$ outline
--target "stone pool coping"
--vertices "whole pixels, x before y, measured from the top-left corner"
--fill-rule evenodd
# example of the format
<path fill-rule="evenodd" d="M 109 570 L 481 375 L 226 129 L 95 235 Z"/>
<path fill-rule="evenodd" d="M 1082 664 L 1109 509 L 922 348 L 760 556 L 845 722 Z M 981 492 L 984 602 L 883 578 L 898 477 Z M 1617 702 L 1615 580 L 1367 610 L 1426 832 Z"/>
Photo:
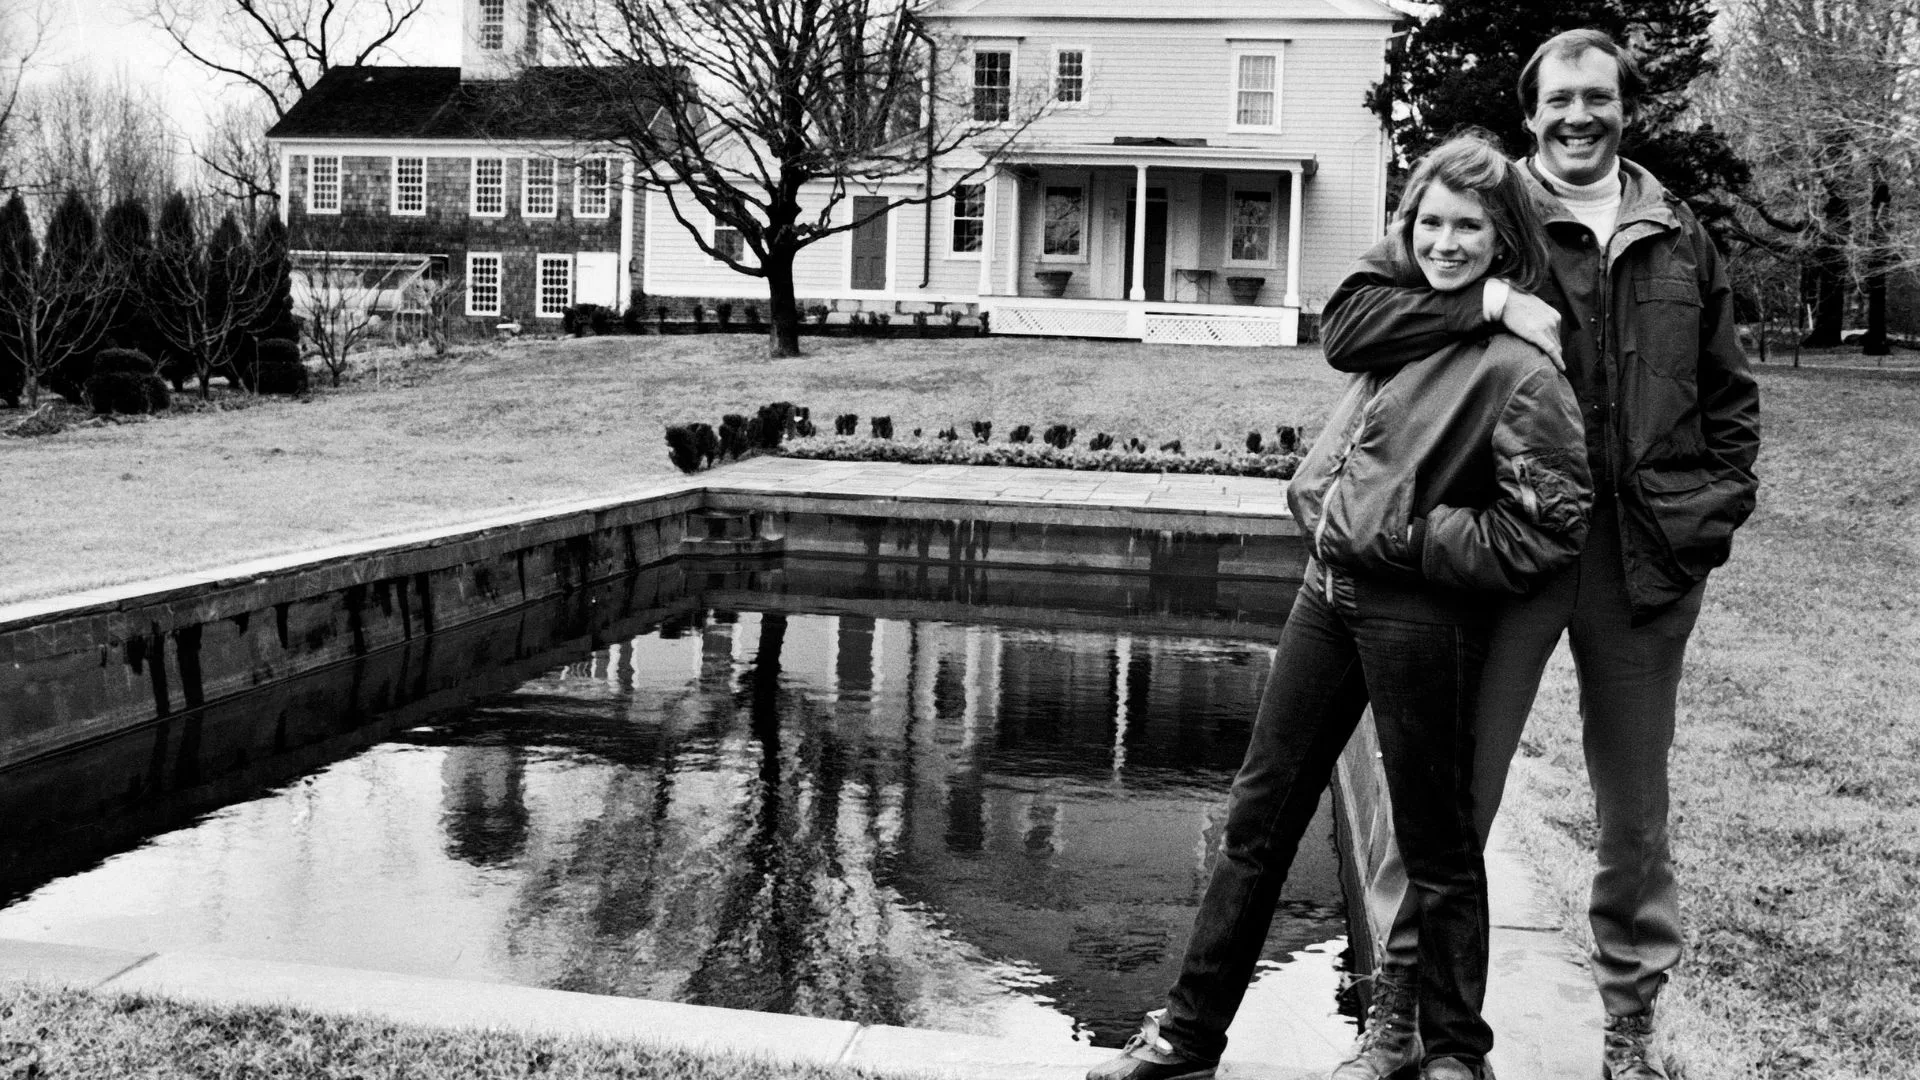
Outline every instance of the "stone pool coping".
<path fill-rule="evenodd" d="M 142 954 L 63 944 L 0 940 L 0 981 L 43 981 L 110 992 L 152 992 L 215 1004 L 287 1006 L 441 1027 L 494 1027 L 533 1033 L 614 1036 L 712 1052 L 720 1048 L 793 1060 L 1006 1080 L 1072 1078 L 1112 1053 L 1064 1042 L 1027 1042 L 378 972 L 183 953 Z M 816 509 L 856 515 L 937 517 L 961 511 L 991 520 L 1191 531 L 1297 535 L 1280 483 L 1258 478 L 828 462 L 762 457 L 698 475 L 597 498 L 552 504 L 453 526 L 374 538 L 147 581 L 0 606 L 0 630 L 73 614 L 117 611 L 159 599 L 173 601 L 284 577 L 321 565 L 514 536 L 555 531 L 638 504 L 677 501 Z M 1488 1015 L 1499 1037 L 1494 1066 L 1506 1077 L 1588 1076 L 1600 1043 L 1600 1005 L 1589 978 L 1571 959 L 1525 864 L 1497 832 L 1488 854 L 1494 928 Z M 1286 1080 L 1323 1074 L 1343 1053 L 1285 1017 L 1247 1015 L 1235 1027 L 1224 1078 Z"/>

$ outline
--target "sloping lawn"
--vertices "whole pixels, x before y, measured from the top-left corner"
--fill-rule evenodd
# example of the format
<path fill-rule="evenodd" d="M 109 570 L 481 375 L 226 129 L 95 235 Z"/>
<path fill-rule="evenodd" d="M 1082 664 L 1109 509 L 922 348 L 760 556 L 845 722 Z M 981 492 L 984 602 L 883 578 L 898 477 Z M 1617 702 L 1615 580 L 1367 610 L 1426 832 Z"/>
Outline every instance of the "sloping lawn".
<path fill-rule="evenodd" d="M 662 426 L 785 399 L 811 406 L 823 427 L 838 413 L 890 414 L 900 432 L 990 418 L 1000 439 L 1012 425 L 1057 423 L 1203 448 L 1285 423 L 1317 428 L 1343 383 L 1312 350 L 1205 350 L 1057 341 L 811 342 L 809 357 L 771 362 L 756 338 L 685 337 L 527 343 L 434 363 L 389 364 L 385 388 L 364 383 L 313 400 L 0 442 L 0 600 L 58 592 L 589 494 L 605 494 L 667 475 Z M 1676 846 L 1691 951 L 1662 1005 L 1686 1078 L 1914 1076 L 1920 1047 L 1920 667 L 1914 643 L 1920 631 L 1920 379 L 1845 376 L 1761 368 L 1765 422 L 1760 509 L 1739 538 L 1732 564 L 1716 573 L 1691 650 L 1674 761 Z M 1563 656 L 1548 675 L 1504 813 L 1561 908 L 1573 953 L 1582 935 L 1593 816 L 1584 781 L 1571 671 Z M 516 1075 L 519 1047 L 500 1050 L 501 1075 Z"/>
<path fill-rule="evenodd" d="M 1274 431 L 1280 424 L 1318 426 L 1343 383 L 1314 350 L 1197 349 L 1041 339 L 819 340 L 802 359 L 769 360 L 761 337 L 710 335 L 526 342 L 465 352 L 450 361 L 387 362 L 377 391 L 370 376 L 340 391 L 322 390 L 311 402 L 271 401 L 248 408 L 83 429 L 0 444 L 0 602 L 203 568 L 330 543 L 473 519 L 501 510 L 619 491 L 676 474 L 666 459 L 663 427 L 786 400 L 809 407 L 824 430 L 839 413 L 892 415 L 898 435 L 991 419 L 998 440 L 1017 424 L 1077 426 L 1083 441 L 1101 430 L 1158 444 L 1178 437 L 1190 449 L 1242 444 L 1249 430 Z M 0 430 L 13 418 L 0 408 Z"/>

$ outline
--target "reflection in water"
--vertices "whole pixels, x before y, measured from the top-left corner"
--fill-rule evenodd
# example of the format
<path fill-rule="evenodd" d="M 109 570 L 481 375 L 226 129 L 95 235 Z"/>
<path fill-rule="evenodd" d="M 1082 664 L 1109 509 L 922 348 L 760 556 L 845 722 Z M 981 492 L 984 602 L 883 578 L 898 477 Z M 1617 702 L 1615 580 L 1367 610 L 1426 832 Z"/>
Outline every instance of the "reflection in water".
<path fill-rule="evenodd" d="M 1172 980 L 1270 655 L 1266 645 L 840 616 L 744 612 L 681 617 L 314 771 L 287 787 L 227 806 L 80 873 L 48 883 L 0 913 L 0 934 L 146 950 L 193 949 L 964 1031 L 1069 1035 L 1116 1044 Z M 1262 970 L 1278 985 L 1278 965 L 1300 950 L 1324 952 L 1344 931 L 1332 844 L 1305 844 Z"/>

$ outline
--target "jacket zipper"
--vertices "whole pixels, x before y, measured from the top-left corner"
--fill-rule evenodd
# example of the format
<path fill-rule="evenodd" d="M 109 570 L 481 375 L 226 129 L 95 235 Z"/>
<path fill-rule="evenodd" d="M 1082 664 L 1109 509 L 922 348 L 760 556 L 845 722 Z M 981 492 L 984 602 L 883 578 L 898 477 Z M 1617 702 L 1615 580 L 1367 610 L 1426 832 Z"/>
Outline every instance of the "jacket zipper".
<path fill-rule="evenodd" d="M 1331 606 L 1334 601 L 1333 580 L 1324 550 L 1324 537 L 1329 517 L 1328 511 L 1337 488 L 1343 479 L 1353 453 L 1384 387 L 1384 383 L 1374 390 L 1362 408 L 1339 458 L 1339 467 L 1322 495 L 1321 516 L 1315 528 L 1314 539 L 1314 552 L 1321 562 L 1324 597 Z"/>

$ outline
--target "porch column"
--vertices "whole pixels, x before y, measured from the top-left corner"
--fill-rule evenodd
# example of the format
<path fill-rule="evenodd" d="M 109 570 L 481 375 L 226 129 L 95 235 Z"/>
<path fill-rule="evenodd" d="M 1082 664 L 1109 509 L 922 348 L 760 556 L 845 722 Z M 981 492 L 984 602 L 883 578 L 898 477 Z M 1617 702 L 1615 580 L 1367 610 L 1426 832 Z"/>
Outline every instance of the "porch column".
<path fill-rule="evenodd" d="M 290 187 L 290 167 L 291 151 L 284 145 L 277 146 L 279 195 L 277 208 L 280 221 L 283 226 L 289 225 L 289 208 L 292 197 Z"/>
<path fill-rule="evenodd" d="M 1020 185 L 1018 176 L 1010 172 L 1003 174 L 1008 207 L 1007 220 L 1007 248 L 1008 254 L 1005 279 L 1006 284 L 1005 295 L 1020 296 L 1021 229 Z"/>
<path fill-rule="evenodd" d="M 1144 285 L 1147 209 L 1147 164 L 1141 163 L 1136 165 L 1136 181 L 1132 263 L 1130 270 L 1130 286 L 1128 296 L 1131 301 L 1146 301 Z"/>
<path fill-rule="evenodd" d="M 996 234 L 1000 200 L 998 174 L 983 178 L 984 217 L 978 277 L 976 289 L 979 296 L 984 297 L 992 294 L 992 267 L 1000 246 Z"/>
<path fill-rule="evenodd" d="M 616 298 L 617 310 L 623 312 L 630 306 L 632 294 L 634 249 L 634 222 L 635 200 L 634 175 L 638 162 L 632 159 L 622 160 L 621 175 L 621 225 L 616 283 L 617 293 Z"/>
<path fill-rule="evenodd" d="M 1289 182 L 1289 236 L 1285 294 L 1283 301 L 1284 306 L 1297 309 L 1300 305 L 1299 285 L 1300 275 L 1299 267 L 1302 247 L 1303 205 L 1303 189 L 1304 171 L 1298 167 L 1288 170 Z"/>

